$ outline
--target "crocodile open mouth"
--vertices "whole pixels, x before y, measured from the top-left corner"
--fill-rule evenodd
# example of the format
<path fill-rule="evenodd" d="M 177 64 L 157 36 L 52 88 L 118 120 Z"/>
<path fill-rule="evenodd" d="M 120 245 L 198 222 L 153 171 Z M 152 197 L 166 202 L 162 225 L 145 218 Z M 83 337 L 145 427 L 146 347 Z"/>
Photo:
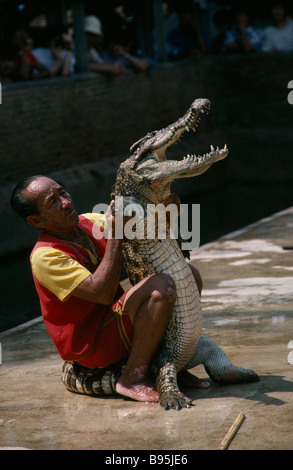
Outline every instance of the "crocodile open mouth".
<path fill-rule="evenodd" d="M 159 146 L 159 142 L 153 142 L 153 148 L 152 150 L 160 161 L 166 160 L 166 152 L 167 148 L 179 142 L 186 134 L 192 131 L 196 132 L 197 129 L 202 116 L 209 113 L 211 106 L 210 100 L 205 99 L 201 99 L 193 102 L 193 103 L 183 117 L 179 118 L 177 122 L 164 129 L 164 145 Z M 193 160 L 193 162 L 197 161 L 198 164 L 202 163 L 206 160 L 213 159 L 219 160 L 226 157 L 228 153 L 228 150 L 226 145 L 221 149 L 217 146 L 216 150 L 211 144 L 210 152 L 198 156 L 194 154 L 193 155 L 187 154 L 183 159 Z"/>
<path fill-rule="evenodd" d="M 131 168 L 135 168 L 146 159 L 148 154 L 152 154 L 159 163 L 167 160 L 166 152 L 168 148 L 179 142 L 185 134 L 193 131 L 195 132 L 203 115 L 209 114 L 211 103 L 208 99 L 198 99 L 193 102 L 184 115 L 175 122 L 164 128 L 151 132 L 133 144 L 130 149 L 132 156 Z M 220 160 L 228 155 L 228 150 L 226 146 L 220 150 L 217 146 L 216 151 L 211 144 L 211 151 L 200 156 L 186 154 L 185 159 L 193 160 L 193 164 L 202 164 L 211 160 L 215 161 Z"/>

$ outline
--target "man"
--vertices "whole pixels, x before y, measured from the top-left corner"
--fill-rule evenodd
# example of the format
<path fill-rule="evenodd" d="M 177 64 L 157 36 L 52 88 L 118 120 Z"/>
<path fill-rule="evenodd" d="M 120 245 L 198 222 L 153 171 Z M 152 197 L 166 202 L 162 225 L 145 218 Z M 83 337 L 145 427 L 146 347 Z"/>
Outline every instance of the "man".
<path fill-rule="evenodd" d="M 35 57 L 27 46 L 29 38 L 28 32 L 26 27 L 22 25 L 13 25 L 11 29 L 8 32 L 8 40 L 10 44 L 9 48 L 10 48 L 13 62 L 12 81 L 35 79 L 41 79 L 50 77 L 50 71 Z"/>
<path fill-rule="evenodd" d="M 62 186 L 55 181 L 45 176 L 35 176 L 18 183 L 11 196 L 11 208 L 28 223 L 42 231 L 31 255 L 31 265 L 35 284 L 40 300 L 43 318 L 48 331 L 61 357 L 66 361 L 75 361 L 86 368 L 106 367 L 127 358 L 126 367 L 118 381 L 116 388 L 118 393 L 138 401 L 158 402 L 158 394 L 149 380 L 148 374 L 151 361 L 161 341 L 170 318 L 176 297 L 175 283 L 168 275 L 152 274 L 124 293 L 119 283 L 121 265 L 122 239 L 115 239 L 115 230 L 112 237 L 107 240 L 103 237 L 103 225 L 115 225 L 110 206 L 105 215 L 97 214 L 86 214 L 78 216 L 71 197 Z M 205 388 L 210 385 L 206 382 L 202 382 L 187 372 L 180 373 L 183 385 Z M 200 284 L 198 272 L 194 270 L 195 279 Z"/>
<path fill-rule="evenodd" d="M 167 42 L 169 50 L 169 55 L 171 59 L 176 60 L 200 58 L 207 52 L 210 41 L 206 32 L 201 29 L 199 17 L 199 8 L 195 5 L 193 1 L 187 0 L 180 3 L 176 8 L 179 21 L 179 25 L 167 34 Z"/>
<path fill-rule="evenodd" d="M 284 2 L 280 1 L 275 1 L 271 9 L 271 16 L 273 21 L 273 25 L 269 26 L 264 29 L 264 39 L 263 44 L 262 51 L 267 53 L 272 54 L 283 52 L 293 52 L 293 21 L 292 19 L 286 10 L 286 6 Z"/>
<path fill-rule="evenodd" d="M 38 46 L 32 50 L 33 54 L 40 63 L 44 65 L 49 72 L 51 77 L 56 76 L 69 76 L 74 73 L 74 69 L 76 61 L 73 52 L 73 38 L 68 28 L 58 24 L 54 24 L 43 29 L 41 38 L 40 38 Z"/>
<path fill-rule="evenodd" d="M 251 25 L 251 21 L 250 17 L 247 12 L 240 9 L 240 10 L 235 13 L 234 26 L 230 30 L 226 32 L 226 37 L 222 48 L 222 52 L 229 53 L 243 53 L 247 54 L 260 51 L 262 46 L 263 34 L 261 28 L 256 28 Z"/>
<path fill-rule="evenodd" d="M 124 65 L 120 60 L 110 61 L 104 60 L 101 55 L 101 53 L 103 50 L 103 34 L 101 21 L 95 16 L 92 15 L 85 18 L 84 27 L 86 34 L 86 38 L 88 51 L 89 69 L 92 72 L 97 72 L 104 73 L 116 76 L 124 75 L 126 71 L 126 67 Z"/>

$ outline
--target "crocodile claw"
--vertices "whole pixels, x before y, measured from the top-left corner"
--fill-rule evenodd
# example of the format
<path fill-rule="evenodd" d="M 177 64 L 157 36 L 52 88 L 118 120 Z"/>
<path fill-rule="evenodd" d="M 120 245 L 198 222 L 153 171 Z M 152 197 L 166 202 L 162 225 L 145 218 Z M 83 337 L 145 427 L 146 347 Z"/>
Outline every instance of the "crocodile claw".
<path fill-rule="evenodd" d="M 189 398 L 179 391 L 175 391 L 177 392 L 167 392 L 163 394 L 160 398 L 160 404 L 165 410 L 172 409 L 179 410 L 183 408 L 190 408 L 192 405 L 192 399 Z"/>

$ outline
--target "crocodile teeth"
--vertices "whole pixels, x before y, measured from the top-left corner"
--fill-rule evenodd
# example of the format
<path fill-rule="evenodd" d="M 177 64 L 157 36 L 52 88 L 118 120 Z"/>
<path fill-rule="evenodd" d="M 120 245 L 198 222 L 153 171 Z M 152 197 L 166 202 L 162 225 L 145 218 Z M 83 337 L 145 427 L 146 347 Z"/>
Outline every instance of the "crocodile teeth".
<path fill-rule="evenodd" d="M 227 150 L 227 145 L 225 143 L 224 150 Z"/>
<path fill-rule="evenodd" d="M 214 149 L 213 145 L 209 146 L 211 147 L 211 151 L 214 151 Z"/>

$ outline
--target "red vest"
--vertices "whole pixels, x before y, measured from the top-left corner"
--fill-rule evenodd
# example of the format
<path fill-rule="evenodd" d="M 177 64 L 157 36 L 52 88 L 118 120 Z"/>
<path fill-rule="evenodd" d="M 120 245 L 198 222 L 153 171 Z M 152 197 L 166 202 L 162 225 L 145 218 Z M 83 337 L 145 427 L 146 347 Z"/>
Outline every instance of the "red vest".
<path fill-rule="evenodd" d="M 98 328 L 104 314 L 108 307 L 78 298 L 73 296 L 62 302 L 49 290 L 38 282 L 37 278 L 33 274 L 34 282 L 39 296 L 43 319 L 48 332 L 56 347 L 62 359 L 70 361 L 76 361 L 87 367 L 87 363 L 92 364 L 95 347 L 95 339 Z M 82 265 L 85 266 L 85 262 L 83 258 L 89 260 L 88 252 L 80 247 L 77 248 L 82 254 L 81 256 L 72 248 L 58 239 L 45 233 L 41 233 L 32 253 L 38 248 L 43 246 L 55 248 L 67 254 Z M 102 259 L 106 248 L 106 239 L 103 237 L 97 240 L 92 234 L 93 222 L 83 216 L 80 216 L 78 226 L 87 234 L 94 244 L 97 255 Z M 115 297 L 122 295 L 123 291 L 119 284 L 119 286 Z M 95 224 L 95 232 L 101 230 Z"/>

